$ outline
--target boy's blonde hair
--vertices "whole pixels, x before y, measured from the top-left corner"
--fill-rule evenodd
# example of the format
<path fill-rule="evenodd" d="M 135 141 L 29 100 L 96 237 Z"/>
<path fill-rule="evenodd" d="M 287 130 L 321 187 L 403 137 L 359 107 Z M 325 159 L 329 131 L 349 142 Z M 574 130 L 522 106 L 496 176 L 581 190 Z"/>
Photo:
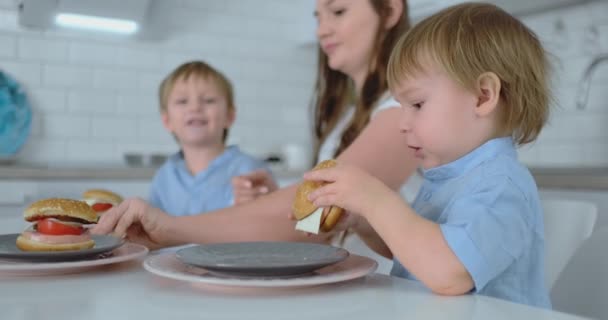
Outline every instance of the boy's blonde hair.
<path fill-rule="evenodd" d="M 160 111 L 163 113 L 167 112 L 169 95 L 177 82 L 182 80 L 187 81 L 191 76 L 198 77 L 205 80 L 213 82 L 219 89 L 226 100 L 228 111 L 233 112 L 235 111 L 233 87 L 227 77 L 224 76 L 221 72 L 202 61 L 191 61 L 181 65 L 171 72 L 161 83 L 159 89 Z M 228 129 L 225 129 L 223 139 L 224 142 L 228 135 Z"/>
<path fill-rule="evenodd" d="M 417 24 L 398 41 L 389 61 L 387 76 L 390 88 L 395 89 L 405 79 L 425 70 L 425 63 L 429 62 L 441 67 L 456 81 L 468 90 L 476 91 L 477 78 L 485 72 L 495 73 L 501 81 L 500 101 L 502 133 L 511 135 L 519 145 L 534 141 L 538 136 L 548 117 L 550 99 L 550 92 L 548 80 L 550 67 L 546 54 L 536 35 L 517 19 L 494 5 L 479 3 L 465 3 L 447 8 L 431 16 Z"/>

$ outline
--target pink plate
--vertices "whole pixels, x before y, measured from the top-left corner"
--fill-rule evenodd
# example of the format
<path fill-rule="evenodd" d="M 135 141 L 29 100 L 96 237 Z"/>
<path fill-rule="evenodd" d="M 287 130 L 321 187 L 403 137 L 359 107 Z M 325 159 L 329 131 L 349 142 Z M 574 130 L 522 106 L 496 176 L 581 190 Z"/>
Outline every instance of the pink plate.
<path fill-rule="evenodd" d="M 71 261 L 61 262 L 28 262 L 12 260 L 6 260 L 0 259 L 0 276 L 7 275 L 15 275 L 20 276 L 25 275 L 30 276 L 75 273 L 80 272 L 93 267 L 123 262 L 143 257 L 148 253 L 148 249 L 144 246 L 132 243 L 126 243 L 120 247 L 111 251 L 112 255 L 107 257 L 90 260 Z"/>
<path fill-rule="evenodd" d="M 296 287 L 317 285 L 340 282 L 363 277 L 375 271 L 378 265 L 376 261 L 366 257 L 351 254 L 346 260 L 317 270 L 311 273 L 303 275 L 290 277 L 237 277 L 220 274 L 212 273 L 202 268 L 187 265 L 179 261 L 174 253 L 166 253 L 148 257 L 144 262 L 144 268 L 151 273 L 167 278 L 203 284 L 239 287 Z"/>

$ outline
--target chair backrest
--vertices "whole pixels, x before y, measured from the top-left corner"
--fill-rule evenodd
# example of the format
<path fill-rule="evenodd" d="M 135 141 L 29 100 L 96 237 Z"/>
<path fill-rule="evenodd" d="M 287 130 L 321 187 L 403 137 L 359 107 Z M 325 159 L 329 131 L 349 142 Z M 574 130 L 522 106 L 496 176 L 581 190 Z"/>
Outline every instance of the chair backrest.
<path fill-rule="evenodd" d="M 605 248 L 608 243 L 608 227 L 602 227 L 594 231 L 590 238 L 583 243 L 566 266 L 557 280 L 551 292 L 551 298 L 554 309 L 560 311 L 597 319 L 608 319 L 608 250 Z"/>
<path fill-rule="evenodd" d="M 592 233 L 597 217 L 597 206 L 591 202 L 551 198 L 543 198 L 542 203 L 544 215 L 545 241 L 545 281 L 546 287 L 550 290 L 561 272 L 578 248 Z"/>

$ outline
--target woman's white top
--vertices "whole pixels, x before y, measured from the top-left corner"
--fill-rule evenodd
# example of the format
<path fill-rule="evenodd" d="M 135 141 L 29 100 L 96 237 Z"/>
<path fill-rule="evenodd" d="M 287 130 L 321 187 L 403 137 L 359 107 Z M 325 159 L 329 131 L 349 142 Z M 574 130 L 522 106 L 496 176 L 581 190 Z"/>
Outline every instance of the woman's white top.
<path fill-rule="evenodd" d="M 342 134 L 346 129 L 354 114 L 354 106 L 350 105 L 346 110 L 326 139 L 321 146 L 319 150 L 318 162 L 325 160 L 334 158 L 334 154 L 339 146 Z M 393 262 L 377 254 L 370 249 L 356 236 L 349 236 L 346 240 L 343 247 L 355 254 L 368 256 L 378 261 L 379 266 L 376 272 L 385 274 L 389 274 L 392 266 Z M 422 176 L 416 172 L 400 187 L 400 195 L 407 201 L 412 203 L 422 183 Z M 381 99 L 372 112 L 371 116 L 372 118 L 381 111 L 390 108 L 397 108 L 401 106 L 393 97 L 386 93 Z"/>

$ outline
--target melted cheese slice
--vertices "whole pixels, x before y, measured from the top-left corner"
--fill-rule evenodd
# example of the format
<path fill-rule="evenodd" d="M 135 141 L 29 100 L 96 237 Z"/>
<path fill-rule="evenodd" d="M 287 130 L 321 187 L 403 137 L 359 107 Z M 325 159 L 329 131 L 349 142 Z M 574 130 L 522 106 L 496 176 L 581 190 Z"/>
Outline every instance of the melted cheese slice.
<path fill-rule="evenodd" d="M 298 230 L 310 233 L 317 234 L 319 233 L 322 215 L 324 207 L 320 207 L 311 214 L 305 218 L 297 222 L 295 229 Z"/>

